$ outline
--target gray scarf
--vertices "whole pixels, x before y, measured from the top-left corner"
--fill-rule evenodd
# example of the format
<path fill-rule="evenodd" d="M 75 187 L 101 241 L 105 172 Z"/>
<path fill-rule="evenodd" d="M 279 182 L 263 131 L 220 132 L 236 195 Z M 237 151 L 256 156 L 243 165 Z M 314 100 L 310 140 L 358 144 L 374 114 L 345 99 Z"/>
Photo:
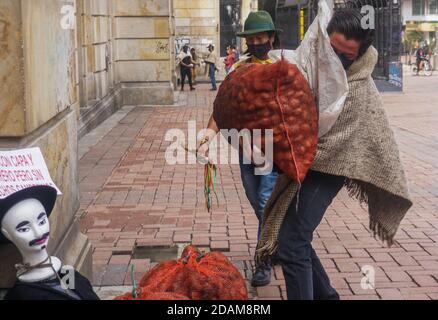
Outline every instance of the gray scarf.
<path fill-rule="evenodd" d="M 345 185 L 350 196 L 367 205 L 370 219 L 370 230 L 383 241 L 392 246 L 394 237 L 401 221 L 412 204 L 409 195 L 406 178 L 400 158 L 399 151 L 378 91 L 372 78 L 371 74 L 377 61 L 378 54 L 374 47 L 370 47 L 365 54 L 351 65 L 347 72 L 349 91 L 343 110 L 336 123 L 328 133 L 319 139 L 317 151 L 311 170 L 346 177 Z M 287 210 L 297 193 L 299 186 L 283 173 L 278 179 L 270 198 L 265 207 L 261 239 L 258 244 L 256 254 L 256 260 L 267 260 L 275 254 L 277 249 L 279 232 Z"/>

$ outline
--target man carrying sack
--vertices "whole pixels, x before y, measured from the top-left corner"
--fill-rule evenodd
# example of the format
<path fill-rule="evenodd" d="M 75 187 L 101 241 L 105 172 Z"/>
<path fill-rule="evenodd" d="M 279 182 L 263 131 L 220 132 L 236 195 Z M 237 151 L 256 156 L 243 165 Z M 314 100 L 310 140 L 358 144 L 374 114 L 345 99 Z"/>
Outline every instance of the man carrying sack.
<path fill-rule="evenodd" d="M 276 28 L 272 19 L 269 13 L 265 11 L 251 12 L 245 22 L 244 31 L 237 34 L 240 37 L 244 37 L 248 46 L 248 50 L 242 58 L 242 59 L 233 65 L 230 72 L 248 63 L 267 64 L 274 63 L 268 56 L 269 51 L 277 47 L 279 42 L 277 34 L 280 30 Z M 261 175 L 256 174 L 256 167 L 251 159 L 244 159 L 244 153 L 240 152 L 239 162 L 242 182 L 247 197 L 259 221 L 258 238 L 260 237 L 262 219 L 264 207 L 273 189 L 279 173 L 275 166 L 271 172 Z M 264 286 L 269 284 L 271 280 L 271 271 L 272 267 L 270 263 L 257 263 L 252 278 L 251 285 L 255 287 Z M 209 121 L 206 136 L 202 140 L 197 152 L 203 155 L 208 153 L 209 144 L 219 131 L 217 124 L 212 114 Z"/>
<path fill-rule="evenodd" d="M 377 51 L 371 45 L 373 38 L 373 30 L 361 28 L 362 16 L 358 10 L 344 9 L 335 13 L 329 23 L 327 30 L 332 48 L 340 60 L 346 72 L 349 89 L 343 108 L 330 130 L 319 138 L 316 156 L 310 170 L 301 186 L 284 174 L 280 175 L 269 200 L 265 207 L 261 239 L 259 241 L 256 253 L 257 259 L 261 261 L 276 259 L 281 263 L 285 279 L 288 299 L 300 300 L 327 299 L 339 299 L 339 295 L 331 285 L 328 277 L 312 246 L 313 233 L 321 221 L 327 209 L 342 187 L 346 187 L 350 196 L 368 204 L 370 221 L 370 228 L 374 235 L 391 245 L 399 225 L 411 205 L 407 184 L 397 145 L 378 91 L 371 76 L 378 59 Z"/>

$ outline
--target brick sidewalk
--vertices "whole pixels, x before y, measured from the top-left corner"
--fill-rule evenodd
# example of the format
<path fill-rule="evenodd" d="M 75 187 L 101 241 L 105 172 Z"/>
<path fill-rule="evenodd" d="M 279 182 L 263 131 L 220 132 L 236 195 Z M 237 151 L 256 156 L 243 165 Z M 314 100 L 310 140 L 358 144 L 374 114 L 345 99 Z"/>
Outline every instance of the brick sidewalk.
<path fill-rule="evenodd" d="M 190 242 L 203 248 L 223 251 L 249 279 L 253 265 L 252 260 L 256 244 L 257 220 L 247 200 L 241 183 L 238 165 L 219 165 L 218 192 L 220 206 L 214 206 L 211 215 L 204 208 L 203 181 L 203 165 L 167 165 L 163 155 L 170 142 L 163 141 L 167 129 L 179 128 L 185 131 L 189 120 L 196 120 L 198 131 L 207 123 L 214 97 L 206 85 L 199 85 L 195 92 L 181 94 L 179 99 L 186 106 L 172 107 L 125 107 L 101 126 L 80 141 L 80 158 L 81 227 L 93 244 L 94 285 L 98 287 L 130 285 L 130 265 L 135 265 L 137 279 L 154 264 L 149 259 L 132 259 L 133 247 L 182 245 Z M 397 244 L 388 249 L 372 238 L 368 230 L 368 213 L 356 201 L 349 198 L 343 189 L 327 212 L 315 235 L 313 244 L 335 287 L 344 299 L 438 299 L 438 220 L 437 216 L 438 194 L 438 135 L 435 129 L 438 116 L 438 77 L 425 78 L 407 76 L 405 94 L 384 94 L 383 99 L 398 140 L 415 204 L 405 218 L 397 235 Z M 247 286 L 253 299 L 284 299 L 286 295 L 281 268 L 276 266 L 270 286 L 256 289 Z M 375 289 L 361 289 L 361 266 L 369 265 L 375 268 Z"/>

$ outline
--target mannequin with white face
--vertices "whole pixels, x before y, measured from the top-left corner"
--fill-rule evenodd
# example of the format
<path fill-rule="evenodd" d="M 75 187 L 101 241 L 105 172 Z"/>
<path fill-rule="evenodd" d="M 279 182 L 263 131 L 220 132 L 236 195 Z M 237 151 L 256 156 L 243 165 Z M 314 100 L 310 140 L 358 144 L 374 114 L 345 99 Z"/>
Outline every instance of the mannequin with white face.
<path fill-rule="evenodd" d="M 25 282 L 37 282 L 56 277 L 55 271 L 58 272 L 61 268 L 61 261 L 55 257 L 48 257 L 47 247 L 49 239 L 50 227 L 46 211 L 41 202 L 35 199 L 26 199 L 17 203 L 8 210 L 0 222 L 0 229 L 4 236 L 9 240 L 17 247 L 21 254 L 23 259 L 23 264 L 27 264 L 30 266 L 35 266 L 42 263 L 47 264 L 51 263 L 52 267 L 35 268 L 22 275 L 16 274 L 19 280 Z"/>

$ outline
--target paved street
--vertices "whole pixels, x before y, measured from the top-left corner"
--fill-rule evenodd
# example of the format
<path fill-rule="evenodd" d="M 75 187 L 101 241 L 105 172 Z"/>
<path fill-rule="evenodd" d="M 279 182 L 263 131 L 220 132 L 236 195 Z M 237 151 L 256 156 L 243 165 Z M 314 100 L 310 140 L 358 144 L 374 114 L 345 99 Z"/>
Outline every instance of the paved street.
<path fill-rule="evenodd" d="M 145 247 L 168 247 L 192 243 L 206 250 L 220 250 L 230 258 L 249 280 L 256 243 L 257 220 L 247 200 L 241 183 L 238 165 L 219 165 L 217 190 L 220 206 L 214 205 L 211 215 L 206 211 L 204 201 L 203 165 L 167 165 L 163 154 L 170 143 L 164 140 L 165 131 L 178 127 L 186 132 L 188 120 L 195 120 L 199 131 L 207 123 L 215 96 L 206 84 L 200 84 L 196 91 L 179 94 L 176 102 L 179 106 L 126 106 L 81 140 L 79 168 L 81 207 L 78 213 L 81 217 L 81 228 L 93 244 L 94 286 L 121 290 L 130 288 L 114 288 L 131 284 L 130 265 L 135 265 L 137 280 L 154 264 L 154 260 L 141 255 L 139 250 Z M 413 77 L 406 74 L 404 93 L 384 93 L 382 97 L 398 141 L 410 185 L 414 206 L 403 221 L 396 238 L 396 244 L 389 249 L 373 239 L 368 230 L 368 213 L 354 200 L 349 198 L 343 189 L 327 212 L 322 223 L 316 231 L 313 244 L 333 283 L 343 299 L 438 299 L 438 133 L 436 129 L 438 118 L 438 77 Z M 280 267 L 276 265 L 270 286 L 254 289 L 249 286 L 251 299 L 286 299 L 284 280 Z M 361 267 L 369 265 L 375 269 L 375 289 L 361 289 Z M 103 291 L 99 291 L 104 298 L 112 295 Z"/>

